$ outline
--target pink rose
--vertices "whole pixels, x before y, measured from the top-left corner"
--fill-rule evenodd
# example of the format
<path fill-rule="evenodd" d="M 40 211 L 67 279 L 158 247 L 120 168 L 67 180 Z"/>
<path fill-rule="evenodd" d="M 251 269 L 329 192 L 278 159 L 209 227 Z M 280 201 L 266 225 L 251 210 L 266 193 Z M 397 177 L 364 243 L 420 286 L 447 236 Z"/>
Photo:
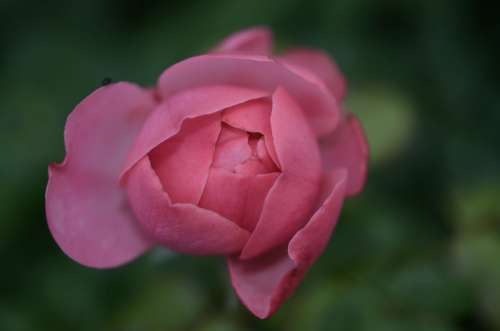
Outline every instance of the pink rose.
<path fill-rule="evenodd" d="M 301 49 L 291 51 L 280 56 L 271 56 L 271 32 L 262 28 L 253 28 L 231 35 L 209 54 L 193 57 L 165 69 L 154 89 L 145 89 L 127 82 L 112 84 L 98 89 L 82 101 L 69 116 L 65 128 L 66 157 L 62 164 L 50 166 L 46 197 L 46 210 L 49 227 L 54 239 L 66 254 L 83 265 L 99 268 L 114 267 L 128 262 L 155 245 L 161 245 L 181 253 L 197 255 L 221 255 L 226 257 L 233 287 L 244 305 L 259 318 L 269 317 L 292 292 L 325 247 L 335 226 L 344 198 L 360 192 L 366 178 L 368 148 L 360 125 L 354 116 L 343 111 L 341 103 L 346 92 L 345 82 L 336 65 L 321 51 Z"/>

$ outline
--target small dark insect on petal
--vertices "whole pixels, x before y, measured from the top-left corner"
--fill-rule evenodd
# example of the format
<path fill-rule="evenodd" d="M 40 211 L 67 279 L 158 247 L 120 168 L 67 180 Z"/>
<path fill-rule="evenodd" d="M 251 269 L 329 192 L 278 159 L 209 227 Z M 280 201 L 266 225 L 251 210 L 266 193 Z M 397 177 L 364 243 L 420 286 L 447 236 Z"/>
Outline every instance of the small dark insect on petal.
<path fill-rule="evenodd" d="M 112 78 L 108 77 L 106 77 L 102 80 L 101 85 L 101 86 L 105 86 L 111 84 L 112 82 Z"/>

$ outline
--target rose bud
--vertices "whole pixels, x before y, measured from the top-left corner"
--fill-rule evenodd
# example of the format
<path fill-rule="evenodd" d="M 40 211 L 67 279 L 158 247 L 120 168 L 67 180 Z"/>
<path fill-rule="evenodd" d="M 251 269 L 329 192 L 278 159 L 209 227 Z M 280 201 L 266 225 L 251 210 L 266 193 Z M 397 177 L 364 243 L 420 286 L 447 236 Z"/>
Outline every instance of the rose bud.
<path fill-rule="evenodd" d="M 244 305 L 259 318 L 269 318 L 294 290 L 306 272 L 323 251 L 332 233 L 345 198 L 359 193 L 364 185 L 367 169 L 368 146 L 357 118 L 341 109 L 346 90 L 345 82 L 338 68 L 326 54 L 318 50 L 299 49 L 277 56 L 271 54 L 271 33 L 265 28 L 251 28 L 228 37 L 209 54 L 193 57 L 175 64 L 163 72 L 154 88 L 146 89 L 127 82 L 111 83 L 96 90 L 82 101 L 68 117 L 65 129 L 66 156 L 63 163 L 49 166 L 49 179 L 46 192 L 46 211 L 49 228 L 56 242 L 67 255 L 83 265 L 98 268 L 113 267 L 127 263 L 157 244 L 180 253 L 196 255 L 220 255 L 226 258 L 232 285 Z"/>

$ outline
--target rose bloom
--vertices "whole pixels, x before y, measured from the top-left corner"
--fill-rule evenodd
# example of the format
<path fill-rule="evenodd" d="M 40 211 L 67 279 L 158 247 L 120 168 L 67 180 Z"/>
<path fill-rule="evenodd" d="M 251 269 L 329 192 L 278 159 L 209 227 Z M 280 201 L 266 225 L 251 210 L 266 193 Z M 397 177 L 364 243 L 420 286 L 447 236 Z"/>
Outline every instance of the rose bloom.
<path fill-rule="evenodd" d="M 83 265 L 98 268 L 113 267 L 127 263 L 156 245 L 164 246 L 176 252 L 195 255 L 220 255 L 226 258 L 232 286 L 243 304 L 258 318 L 268 318 L 289 296 L 324 249 L 336 224 L 344 199 L 361 191 L 366 178 L 368 149 L 361 127 L 356 118 L 342 109 L 342 101 L 346 93 L 345 81 L 337 67 L 324 52 L 299 48 L 277 56 L 271 54 L 271 33 L 265 28 L 252 28 L 229 36 L 209 54 L 193 57 L 175 64 L 162 73 L 155 87 L 146 89 L 127 82 L 115 83 L 99 88 L 83 100 L 68 117 L 65 129 L 66 158 L 61 164 L 50 165 L 46 197 L 46 213 L 50 230 L 56 242 L 67 255 Z"/>

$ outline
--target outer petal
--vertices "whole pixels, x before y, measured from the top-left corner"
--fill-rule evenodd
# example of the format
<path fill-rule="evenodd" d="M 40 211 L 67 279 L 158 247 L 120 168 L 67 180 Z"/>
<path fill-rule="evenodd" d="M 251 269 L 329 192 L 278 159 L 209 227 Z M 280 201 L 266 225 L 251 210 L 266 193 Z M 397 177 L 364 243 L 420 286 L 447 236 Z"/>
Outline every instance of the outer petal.
<path fill-rule="evenodd" d="M 279 248 L 268 254 L 251 260 L 243 260 L 233 257 L 228 259 L 228 266 L 233 287 L 243 304 L 255 315 L 260 318 L 266 318 L 273 314 L 286 299 L 291 295 L 310 267 L 321 254 L 327 244 L 336 223 L 344 199 L 346 178 L 346 171 L 339 171 L 332 174 L 326 184 L 325 192 L 330 189 L 330 193 L 305 227 L 298 232 L 289 243 L 287 247 Z"/>
<path fill-rule="evenodd" d="M 323 160 L 324 168 L 328 170 L 339 168 L 346 168 L 348 172 L 347 196 L 355 195 L 361 192 L 366 181 L 369 151 L 369 147 L 361 126 L 356 117 L 351 114 L 347 114 L 337 129 L 330 135 L 320 141 L 320 146 Z"/>
<path fill-rule="evenodd" d="M 338 100 L 343 100 L 347 91 L 345 79 L 335 62 L 324 52 L 320 50 L 308 49 L 295 49 L 287 52 L 278 58 L 279 59 L 291 64 L 299 66 L 307 70 L 322 80 Z"/>
<path fill-rule="evenodd" d="M 64 252 L 79 263 L 98 268 L 111 267 L 128 262 L 143 252 L 151 246 L 151 242 L 141 230 L 127 203 L 125 193 L 118 185 L 118 178 L 120 169 L 132 142 L 153 106 L 152 94 L 130 83 L 117 83 L 99 89 L 83 100 L 68 117 L 65 130 L 66 157 L 62 165 L 50 165 L 49 170 L 49 179 L 46 192 L 46 213 L 50 230 L 55 240 Z"/>
<path fill-rule="evenodd" d="M 314 135 L 304 119 L 300 108 L 291 98 L 283 88 L 278 88 L 273 95 L 273 108 L 271 116 L 271 124 L 276 152 L 282 169 L 282 173 L 271 189 L 265 201 L 260 219 L 248 242 L 241 253 L 241 258 L 248 259 L 261 254 L 270 249 L 285 243 L 303 226 L 309 217 L 317 197 L 319 183 L 321 176 L 321 161 L 317 144 Z"/>
<path fill-rule="evenodd" d="M 264 27 L 254 27 L 232 34 L 225 39 L 215 48 L 214 52 L 229 53 L 242 53 L 258 55 L 271 55 L 272 49 L 272 34 L 270 30 Z"/>
<path fill-rule="evenodd" d="M 164 141 L 178 133 L 184 120 L 188 118 L 193 118 L 214 113 L 235 105 L 254 99 L 260 98 L 268 95 L 270 93 L 234 86 L 208 86 L 206 87 L 191 88 L 169 97 L 149 116 L 137 138 L 127 158 L 122 174 L 122 178 L 132 166 L 146 155 L 154 148 Z"/>
<path fill-rule="evenodd" d="M 249 237 L 248 232 L 229 220 L 212 211 L 200 208 L 192 204 L 180 203 L 172 203 L 168 195 L 164 190 L 150 163 L 149 158 L 145 157 L 136 164 L 130 171 L 126 181 L 126 186 L 130 203 L 135 214 L 146 231 L 160 243 L 178 252 L 196 255 L 228 255 L 239 252 Z"/>
<path fill-rule="evenodd" d="M 207 180 L 210 166 L 213 161 L 215 146 L 221 130 L 220 113 L 208 115 L 184 121 L 181 131 L 176 135 L 161 144 L 149 154 L 152 165 L 156 172 L 165 190 L 169 195 L 173 202 L 178 202 L 198 204 Z"/>
<path fill-rule="evenodd" d="M 332 131 L 336 126 L 340 117 L 340 112 L 337 101 L 332 94 L 326 93 L 315 84 L 292 72 L 287 67 L 272 59 L 266 57 L 233 55 L 221 55 L 212 54 L 194 57 L 178 63 L 169 68 L 161 75 L 158 85 L 158 92 L 163 97 L 167 97 L 179 91 L 195 87 L 218 84 L 242 86 L 264 90 L 272 93 L 280 85 L 286 88 L 301 106 L 307 119 L 318 135 L 323 135 Z"/>

